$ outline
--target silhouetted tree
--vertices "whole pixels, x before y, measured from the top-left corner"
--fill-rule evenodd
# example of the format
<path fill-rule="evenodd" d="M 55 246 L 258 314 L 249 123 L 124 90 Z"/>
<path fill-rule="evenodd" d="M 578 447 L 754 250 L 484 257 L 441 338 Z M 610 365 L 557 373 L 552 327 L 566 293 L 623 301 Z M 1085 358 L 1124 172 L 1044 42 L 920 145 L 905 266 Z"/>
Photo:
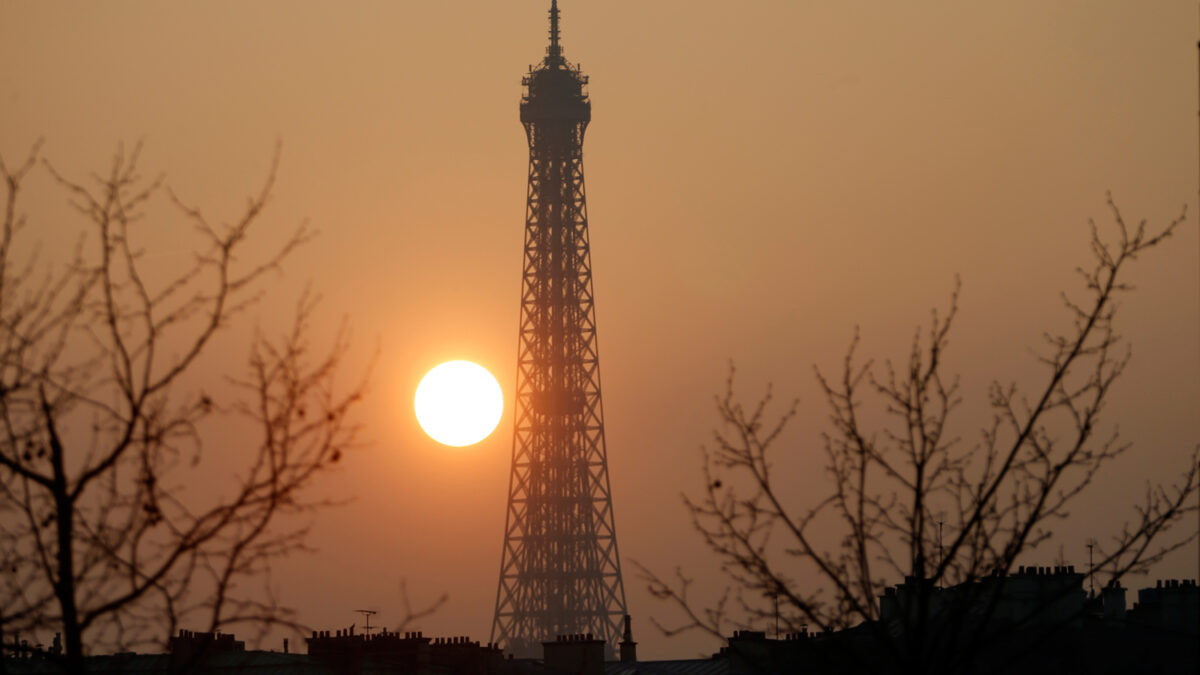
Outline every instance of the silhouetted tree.
<path fill-rule="evenodd" d="M 84 646 L 122 648 L 165 640 L 182 620 L 213 630 L 235 623 L 288 624 L 290 613 L 273 600 L 265 584 L 271 561 L 303 546 L 307 518 L 292 518 L 322 504 L 307 488 L 355 442 L 356 427 L 347 417 L 363 386 L 335 387 L 335 374 L 348 345 L 342 331 L 328 351 L 314 352 L 308 340 L 312 297 L 301 300 L 291 328 L 278 340 L 255 335 L 246 366 L 229 374 L 229 384 L 242 393 L 221 399 L 195 388 L 203 356 L 217 334 L 258 299 L 265 277 L 310 236 L 301 226 L 264 259 L 248 263 L 247 243 L 270 196 L 279 152 L 262 187 L 232 224 L 214 224 L 156 180 L 144 181 L 137 172 L 138 151 L 117 153 L 108 172 L 86 183 L 74 182 L 41 161 L 86 223 L 86 232 L 63 267 L 17 256 L 15 244 L 26 222 L 17 205 L 22 183 L 38 163 L 38 147 L 15 169 L 0 161 L 6 192 L 0 243 L 0 570 L 0 622 L 5 640 L 38 628 L 61 631 L 67 670 L 82 673 Z M 164 276 L 161 269 L 148 270 L 134 237 L 148 202 L 165 191 L 174 207 L 180 241 L 191 231 L 199 241 L 189 262 Z M 236 418 L 250 421 L 231 454 L 223 448 L 220 483 L 189 487 L 204 449 L 201 423 Z"/>
<path fill-rule="evenodd" d="M 985 619 L 997 600 L 980 581 L 1014 572 L 1019 557 L 1052 537 L 1053 526 L 1102 469 L 1131 446 L 1100 428 L 1100 415 L 1131 354 L 1114 329 L 1119 296 L 1130 289 L 1125 280 L 1130 263 L 1174 233 L 1183 216 L 1159 230 L 1148 230 L 1145 221 L 1129 228 L 1110 198 L 1116 233 L 1108 239 L 1091 223 L 1092 267 L 1078 270 L 1084 285 L 1076 300 L 1063 294 L 1071 328 L 1047 335 L 1038 359 L 1045 375 L 1031 397 L 1012 384 L 993 383 L 988 391 L 992 418 L 974 444 L 952 436 L 948 428 L 960 400 L 958 378 L 947 374 L 944 358 L 958 303 L 957 285 L 944 316 L 935 311 L 927 332 L 916 331 L 906 364 L 880 366 L 857 359 L 857 333 L 836 378 L 816 373 L 830 411 L 831 429 L 822 436 L 830 489 L 803 508 L 796 508 L 792 482 L 772 470 L 780 435 L 797 410 L 796 402 L 776 416 L 770 412 L 771 392 L 752 406 L 743 406 L 734 394 L 732 368 L 724 395 L 716 400 L 721 426 L 703 456 L 704 489 L 698 498 L 683 497 L 696 529 L 719 559 L 734 588 L 712 607 L 698 607 L 687 594 L 692 581 L 679 571 L 669 579 L 644 570 L 651 593 L 680 607 L 688 618 L 668 633 L 697 628 L 722 638 L 729 628 L 781 620 L 788 629 L 836 630 L 864 624 L 890 652 L 885 660 L 904 672 L 966 672 L 988 635 Z M 1129 522 L 1097 545 L 1095 571 L 1113 580 L 1147 567 L 1192 538 L 1167 532 L 1192 506 L 1198 482 L 1194 449 L 1177 484 L 1149 487 Z M 904 578 L 916 592 L 898 625 L 880 622 L 880 595 Z M 958 584 L 981 590 L 952 607 L 933 608 L 936 589 Z M 887 422 L 877 427 L 863 421 L 881 417 Z"/>

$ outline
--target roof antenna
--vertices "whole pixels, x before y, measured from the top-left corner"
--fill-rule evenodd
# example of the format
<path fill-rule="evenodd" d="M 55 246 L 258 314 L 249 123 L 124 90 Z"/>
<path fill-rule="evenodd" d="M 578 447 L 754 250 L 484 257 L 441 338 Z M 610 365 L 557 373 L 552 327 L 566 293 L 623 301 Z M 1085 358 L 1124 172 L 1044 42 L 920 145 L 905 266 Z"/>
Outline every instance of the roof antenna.
<path fill-rule="evenodd" d="M 1090 597 L 1095 598 L 1095 571 L 1093 557 L 1094 548 L 1096 543 L 1094 539 L 1089 539 L 1086 545 L 1089 553 L 1089 573 Z"/>
<path fill-rule="evenodd" d="M 353 610 L 358 613 L 363 614 L 366 619 L 366 625 L 364 632 L 368 639 L 370 639 L 370 631 L 372 630 L 372 626 L 370 624 L 370 617 L 378 612 L 364 609 Z"/>
<path fill-rule="evenodd" d="M 557 4 L 557 0 L 552 0 L 550 12 L 550 46 L 548 52 L 547 63 L 553 64 L 561 62 L 562 58 L 562 51 L 559 42 L 559 12 Z"/>

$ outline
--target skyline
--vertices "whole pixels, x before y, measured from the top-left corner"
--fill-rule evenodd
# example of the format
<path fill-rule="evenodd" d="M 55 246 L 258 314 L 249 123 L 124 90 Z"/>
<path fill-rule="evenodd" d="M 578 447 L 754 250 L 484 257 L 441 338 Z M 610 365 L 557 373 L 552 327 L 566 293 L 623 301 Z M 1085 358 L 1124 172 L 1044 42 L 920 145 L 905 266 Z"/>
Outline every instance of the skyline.
<path fill-rule="evenodd" d="M 1188 204 L 1188 219 L 1175 238 L 1134 272 L 1139 289 L 1124 302 L 1122 329 L 1136 352 L 1105 420 L 1137 445 L 1081 505 L 1084 525 L 1117 520 L 1145 481 L 1170 478 L 1196 442 L 1200 373 L 1197 272 L 1195 7 L 1188 3 L 1087 5 L 1020 2 L 989 8 L 851 3 L 835 8 L 774 1 L 733 9 L 716 3 L 564 4 L 564 48 L 590 75 L 596 105 L 586 150 L 599 321 L 604 324 L 605 383 L 613 497 L 624 556 L 666 573 L 676 564 L 711 575 L 676 495 L 700 487 L 696 451 L 717 421 L 711 405 L 734 361 L 740 390 L 751 399 L 771 380 L 782 399 L 800 396 L 803 411 L 786 438 L 808 452 L 792 461 L 802 486 L 821 477 L 817 438 L 827 417 L 809 366 L 835 371 L 857 324 L 864 356 L 904 358 L 913 330 L 948 299 L 957 272 L 963 277 L 962 313 L 949 358 L 963 375 L 967 404 L 958 419 L 964 439 L 984 423 L 977 402 L 992 377 L 1028 379 L 1040 332 L 1063 319 L 1056 293 L 1073 287 L 1072 267 L 1086 260 L 1087 218 L 1107 225 L 1106 188 L 1129 219 L 1164 224 Z M 281 324 L 305 283 L 324 297 L 317 316 L 331 326 L 345 316 L 354 333 L 351 361 L 364 365 L 380 349 L 362 420 L 374 445 L 348 457 L 327 492 L 356 502 L 317 515 L 312 542 L 320 550 L 278 566 L 280 591 L 310 625 L 334 625 L 361 605 L 396 612 L 399 579 L 406 578 L 416 603 L 447 591 L 451 601 L 421 626 L 427 632 L 485 637 L 498 567 L 512 412 L 519 259 L 526 150 L 517 117 L 521 75 L 545 45 L 543 1 L 510 6 L 478 2 L 428 7 L 298 4 L 80 7 L 8 6 L 0 10 L 7 91 L 0 109 L 0 153 L 17 159 L 41 136 L 45 155 L 63 173 L 79 176 L 106 166 L 117 142 L 144 140 L 145 172 L 163 171 L 182 198 L 217 213 L 233 213 L 262 182 L 276 138 L 284 145 L 265 244 L 307 218 L 322 236 L 298 252 L 256 313 L 267 330 Z M 424 371 L 452 357 L 476 360 L 498 376 L 507 402 L 500 428 L 479 446 L 449 451 L 424 438 L 411 414 L 411 394 Z M 706 642 L 656 636 L 646 618 L 670 616 L 630 578 L 629 602 L 644 657 L 685 653 Z M 69 222 L 71 214 L 46 174 L 38 174 L 24 206 L 32 221 Z M 1193 577 L 1197 565 L 1194 546 L 1169 559 L 1159 577 Z M 165 234 L 151 233 L 145 249 L 167 266 L 180 255 Z M 217 356 L 241 364 L 245 336 L 234 330 L 222 337 Z M 1082 539 L 1063 526 L 1055 542 L 1078 565 Z M 1051 564 L 1056 545 L 1028 563 Z"/>

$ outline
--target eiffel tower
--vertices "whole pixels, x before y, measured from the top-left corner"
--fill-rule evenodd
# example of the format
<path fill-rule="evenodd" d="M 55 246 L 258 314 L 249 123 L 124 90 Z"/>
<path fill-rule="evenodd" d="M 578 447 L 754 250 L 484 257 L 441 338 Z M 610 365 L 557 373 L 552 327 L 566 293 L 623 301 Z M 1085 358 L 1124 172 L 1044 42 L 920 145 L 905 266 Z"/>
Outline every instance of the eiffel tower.
<path fill-rule="evenodd" d="M 530 146 L 513 446 L 506 524 L 492 639 L 517 656 L 540 656 L 540 643 L 560 635 L 590 635 L 607 642 L 611 654 L 619 642 L 626 602 L 621 575 L 606 455 L 582 154 L 584 134 L 591 117 L 586 75 L 562 56 L 557 0 L 551 2 L 549 44 L 545 58 L 523 78 L 524 93 L 519 112 Z"/>

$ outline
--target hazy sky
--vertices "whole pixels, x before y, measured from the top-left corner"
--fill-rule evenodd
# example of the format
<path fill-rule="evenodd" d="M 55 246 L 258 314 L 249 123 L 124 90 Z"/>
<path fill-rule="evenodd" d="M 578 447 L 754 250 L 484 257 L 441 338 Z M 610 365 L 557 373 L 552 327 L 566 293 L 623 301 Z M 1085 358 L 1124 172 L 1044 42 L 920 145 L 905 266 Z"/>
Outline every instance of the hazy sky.
<path fill-rule="evenodd" d="M 1124 300 L 1120 329 L 1134 346 L 1134 358 L 1106 418 L 1137 446 L 1101 479 L 1054 542 L 1027 560 L 1052 565 L 1061 542 L 1067 562 L 1086 563 L 1083 540 L 1115 528 L 1146 481 L 1170 478 L 1200 437 L 1200 353 L 1197 218 L 1197 6 L 1181 0 L 842 1 L 563 0 L 564 54 L 590 75 L 593 113 L 585 157 L 610 471 L 626 587 L 642 658 L 694 656 L 712 643 L 654 634 L 649 616 L 671 623 L 672 614 L 647 596 L 630 561 L 664 572 L 682 564 L 710 592 L 719 577 L 688 523 L 678 495 L 700 485 L 695 461 L 715 422 L 712 401 L 734 360 L 742 390 L 755 395 L 769 381 L 804 407 L 786 439 L 797 499 L 822 483 L 819 437 L 827 417 L 810 368 L 835 369 L 857 324 L 865 356 L 904 358 L 912 332 L 963 276 L 962 309 L 950 356 L 968 399 L 958 426 L 968 439 L 987 422 L 979 399 L 992 377 L 1036 385 L 1031 349 L 1063 319 L 1058 291 L 1074 288 L 1073 267 L 1087 261 L 1087 218 L 1107 225 L 1106 189 L 1130 219 L 1164 223 L 1188 205 L 1189 219 L 1173 240 L 1136 267 L 1137 293 Z M 511 446 L 511 405 L 495 435 L 475 447 L 446 449 L 419 432 L 410 405 L 419 376 L 444 359 L 473 359 L 496 373 L 509 397 L 514 383 L 527 150 L 518 115 L 521 75 L 545 53 L 547 0 L 358 2 L 269 1 L 60 3 L 5 0 L 0 6 L 0 152 L 10 163 L 44 137 L 44 155 L 70 177 L 105 168 L 118 142 L 145 142 L 142 166 L 215 217 L 232 218 L 263 179 L 276 141 L 284 145 L 277 187 L 259 235 L 263 250 L 305 219 L 322 235 L 294 256 L 260 308 L 259 326 L 277 330 L 306 284 L 322 294 L 320 341 L 344 318 L 354 331 L 353 366 L 379 353 L 362 419 L 372 445 L 348 457 L 326 487 L 352 504 L 319 515 L 311 536 L 317 553 L 278 565 L 274 585 L 309 625 L 333 629 L 361 620 L 352 609 L 375 608 L 382 626 L 400 616 L 399 580 L 407 579 L 415 602 L 450 593 L 449 605 L 421 624 L 426 633 L 487 640 L 495 598 Z M 38 239 L 67 241 L 78 224 L 44 171 L 33 175 L 25 206 Z M 149 261 L 165 268 L 189 253 L 169 220 L 146 223 Z M 214 351 L 236 369 L 244 356 L 246 331 L 230 331 Z M 1158 577 L 1196 576 L 1194 545 L 1163 564 Z"/>

